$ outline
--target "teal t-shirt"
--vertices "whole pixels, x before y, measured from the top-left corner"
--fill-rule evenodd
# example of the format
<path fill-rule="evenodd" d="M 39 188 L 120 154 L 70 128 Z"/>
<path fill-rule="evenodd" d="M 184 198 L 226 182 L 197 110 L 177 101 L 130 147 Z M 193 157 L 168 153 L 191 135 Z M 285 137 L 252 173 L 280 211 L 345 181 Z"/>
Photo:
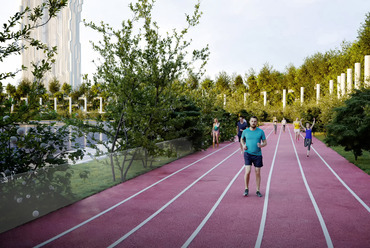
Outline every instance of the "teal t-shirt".
<path fill-rule="evenodd" d="M 256 155 L 260 156 L 262 155 L 261 148 L 260 149 L 257 145 L 257 143 L 261 143 L 262 140 L 266 140 L 265 134 L 263 130 L 257 127 L 254 131 L 253 131 L 248 128 L 243 131 L 241 138 L 242 139 L 244 140 L 248 149 L 244 151 L 252 155 Z"/>

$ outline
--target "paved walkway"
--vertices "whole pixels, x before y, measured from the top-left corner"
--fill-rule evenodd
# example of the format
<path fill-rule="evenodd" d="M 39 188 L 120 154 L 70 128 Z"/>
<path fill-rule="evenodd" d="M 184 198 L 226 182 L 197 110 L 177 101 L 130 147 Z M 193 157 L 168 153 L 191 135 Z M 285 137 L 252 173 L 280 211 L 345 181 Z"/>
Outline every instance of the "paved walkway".
<path fill-rule="evenodd" d="M 250 195 L 244 198 L 243 159 L 239 149 L 239 143 L 224 143 L 217 148 L 193 154 L 100 193 L 0 235 L 0 247 L 204 247 L 370 247 L 370 177 L 316 139 L 312 148 L 311 156 L 307 158 L 302 137 L 299 142 L 295 142 L 292 126 L 288 125 L 286 132 L 282 132 L 279 126 L 277 135 L 273 133 L 272 125 L 265 125 L 263 129 L 268 137 L 268 146 L 263 149 L 264 163 L 261 190 L 264 195 L 261 199 L 255 195 L 255 175 L 251 174 Z"/>

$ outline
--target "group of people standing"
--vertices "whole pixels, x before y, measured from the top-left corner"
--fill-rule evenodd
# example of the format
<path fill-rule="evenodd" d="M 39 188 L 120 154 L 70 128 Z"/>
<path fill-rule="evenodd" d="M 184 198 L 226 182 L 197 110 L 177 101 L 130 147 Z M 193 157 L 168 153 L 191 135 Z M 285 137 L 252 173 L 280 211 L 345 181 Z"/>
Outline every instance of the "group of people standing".
<path fill-rule="evenodd" d="M 237 132 L 238 140 L 240 143 L 241 152 L 244 157 L 245 172 L 244 179 L 245 185 L 244 196 L 249 196 L 249 183 L 252 164 L 254 165 L 256 178 L 256 194 L 259 198 L 263 196 L 260 191 L 261 173 L 261 169 L 263 165 L 262 153 L 261 149 L 267 145 L 267 142 L 265 134 L 263 130 L 257 127 L 258 119 L 256 116 L 252 116 L 249 120 L 249 125 L 241 115 L 237 124 Z M 306 134 L 304 141 L 304 146 L 307 147 L 307 157 L 309 157 L 310 149 L 312 142 L 312 130 L 315 123 L 315 119 L 314 117 L 312 125 L 307 122 L 305 128 L 302 124 L 302 119 L 297 118 L 293 123 L 296 143 L 299 141 L 300 132 L 300 128 L 304 129 Z M 217 119 L 214 119 L 212 130 L 213 142 L 213 148 L 216 141 L 219 145 L 219 130 L 220 124 Z M 275 116 L 273 119 L 274 132 L 277 133 L 277 119 Z M 281 123 L 284 133 L 287 122 L 284 117 Z"/>

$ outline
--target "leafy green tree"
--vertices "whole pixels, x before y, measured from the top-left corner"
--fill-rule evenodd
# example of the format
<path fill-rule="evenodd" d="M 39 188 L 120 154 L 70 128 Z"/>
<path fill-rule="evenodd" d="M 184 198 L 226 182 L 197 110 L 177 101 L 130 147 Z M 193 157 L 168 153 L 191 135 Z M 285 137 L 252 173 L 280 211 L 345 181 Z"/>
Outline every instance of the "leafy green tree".
<path fill-rule="evenodd" d="M 51 69 L 51 64 L 56 51 L 56 47 L 51 48 L 37 40 L 31 37 L 31 31 L 44 26 L 51 18 L 55 17 L 58 13 L 67 3 L 66 1 L 49 0 L 39 5 L 32 10 L 27 7 L 24 11 L 16 13 L 7 23 L 3 25 L 3 31 L 0 32 L 0 41 L 2 53 L 0 53 L 0 62 L 4 62 L 8 56 L 20 54 L 23 49 L 27 49 L 30 46 L 44 51 L 47 57 L 38 63 L 32 63 L 33 67 L 34 81 L 24 80 L 19 84 L 17 89 L 9 84 L 7 88 L 8 93 L 13 97 L 17 97 L 28 96 L 28 105 L 21 105 L 15 113 L 11 113 L 10 107 L 15 101 L 2 99 L 0 106 L 0 129 L 3 130 L 0 134 L 0 142 L 2 148 L 0 152 L 0 172 L 2 172 L 7 176 L 11 173 L 17 173 L 40 168 L 46 165 L 50 165 L 66 163 L 68 158 L 74 160 L 81 156 L 81 149 L 71 153 L 67 151 L 67 147 L 61 145 L 68 136 L 65 132 L 56 133 L 48 127 L 37 122 L 31 121 L 31 118 L 37 118 L 39 111 L 39 99 L 35 100 L 46 92 L 41 82 L 44 74 Z M 32 125 L 35 127 L 27 132 L 18 127 L 20 122 Z M 16 71 L 0 74 L 0 81 L 10 77 L 14 77 L 18 71 Z M 22 19 L 27 19 L 31 24 L 22 26 L 19 30 L 14 30 L 22 21 Z M 33 150 L 42 143 L 46 145 L 37 151 Z"/>
<path fill-rule="evenodd" d="M 197 89 L 199 86 L 199 80 L 195 74 L 193 73 L 189 73 L 187 80 L 186 78 L 186 83 L 189 88 L 192 89 Z"/>
<path fill-rule="evenodd" d="M 220 72 L 218 76 L 216 77 L 215 84 L 216 88 L 219 92 L 220 93 L 225 93 L 225 94 L 229 93 L 231 87 L 230 86 L 231 82 L 231 78 L 230 77 L 227 73 L 223 71 L 224 72 Z"/>
<path fill-rule="evenodd" d="M 32 84 L 30 80 L 26 79 L 22 79 L 22 80 L 17 87 L 17 95 L 21 97 L 27 97 L 31 90 L 31 88 Z"/>
<path fill-rule="evenodd" d="M 65 82 L 64 84 L 63 82 L 62 89 L 61 87 L 62 93 L 65 95 L 63 96 L 67 96 L 72 92 L 72 88 L 71 85 Z"/>
<path fill-rule="evenodd" d="M 369 141 L 370 137 L 370 89 L 365 89 L 363 90 L 357 90 L 344 102 L 344 106 L 335 109 L 335 116 L 331 123 L 327 127 L 327 135 L 326 142 L 330 145 L 338 145 L 343 146 L 346 151 L 352 151 L 356 159 L 362 155 L 362 150 L 370 151 L 370 145 Z"/>
<path fill-rule="evenodd" d="M 214 85 L 213 81 L 209 78 L 205 78 L 201 83 L 201 89 L 207 91 L 209 91 Z"/>
<path fill-rule="evenodd" d="M 362 56 L 363 54 L 362 58 L 365 55 L 369 55 L 370 53 L 370 13 L 369 11 L 366 15 L 365 21 L 364 22 L 358 31 L 358 45 L 360 48 Z"/>
<path fill-rule="evenodd" d="M 191 61 L 186 60 L 191 41 L 185 39 L 189 29 L 197 25 L 201 16 L 200 3 L 196 4 L 192 15 L 186 15 L 187 26 L 180 31 L 174 30 L 172 34 L 168 33 L 165 37 L 160 36 L 159 27 L 152 17 L 154 1 L 140 0 L 134 4 L 132 2 L 129 6 L 133 14 L 131 19 L 123 21 L 120 29 L 116 30 L 105 23 L 98 25 L 92 23 L 84 23 L 104 37 L 100 43 L 93 43 L 93 49 L 98 52 L 101 58 L 101 64 L 97 68 L 97 72 L 94 76 L 94 82 L 103 82 L 102 86 L 109 96 L 105 118 L 110 121 L 98 121 L 96 127 L 90 127 L 107 134 L 109 145 L 104 144 L 111 155 L 112 172 L 114 173 L 113 166 L 116 160 L 116 152 L 123 152 L 124 162 L 117 164 L 120 171 L 121 180 L 125 180 L 125 176 L 132 163 L 135 153 L 128 160 L 128 148 L 142 147 L 151 155 L 161 152 L 155 144 L 165 138 L 161 136 L 163 120 L 169 119 L 174 106 L 175 97 L 172 88 L 173 83 L 185 73 L 195 73 L 192 67 L 193 62 L 201 61 L 200 74 L 201 74 L 209 53 L 207 47 L 192 52 L 193 57 Z M 134 31 L 140 29 L 141 33 Z"/>
<path fill-rule="evenodd" d="M 260 98 L 260 91 L 258 83 L 258 79 L 254 70 L 252 69 L 251 69 L 247 78 L 247 85 L 249 96 L 248 96 L 251 100 L 251 102 L 256 101 L 258 101 Z"/>
<path fill-rule="evenodd" d="M 64 193 L 71 196 L 70 183 L 71 172 L 67 166 L 59 168 L 58 173 L 53 169 L 54 165 L 66 164 L 69 160 L 74 161 L 82 156 L 82 148 L 70 151 L 66 143 L 70 134 L 68 126 L 60 127 L 56 133 L 56 124 L 46 125 L 34 120 L 38 118 L 40 112 L 39 97 L 47 92 L 41 82 L 46 72 L 50 70 L 56 53 L 56 47 L 50 47 L 31 37 L 33 31 L 47 24 L 51 18 L 55 17 L 62 8 L 66 6 L 67 1 L 61 0 L 47 0 L 31 10 L 28 6 L 24 11 L 18 12 L 5 24 L 0 32 L 0 63 L 5 63 L 7 58 L 12 55 L 20 55 L 23 49 L 34 48 L 44 51 L 46 57 L 39 62 L 34 61 L 31 69 L 34 76 L 31 83 L 25 81 L 18 86 L 18 90 L 13 86 L 8 85 L 7 90 L 11 95 L 28 96 L 28 105 L 21 105 L 11 114 L 11 105 L 16 102 L 12 99 L 8 100 L 1 98 L 0 107 L 0 185 L 0 201 L 7 204 L 0 204 L 0 212 L 5 213 L 9 216 L 26 217 L 31 221 L 32 213 L 27 210 L 40 209 L 40 216 L 46 213 L 42 211 L 57 201 L 65 200 Z M 20 70 L 15 69 L 10 72 L 0 73 L 0 81 L 15 77 Z M 10 221 L 5 221 L 2 215 L 0 222 L 5 224 L 0 226 L 0 232 L 5 231 L 3 226 L 8 227 Z M 19 123 L 24 123 L 30 126 L 27 131 L 23 128 L 19 127 Z M 28 25 L 20 25 L 24 19 L 28 20 Z M 23 65 L 22 69 L 27 69 Z M 74 139 L 72 134 L 72 143 Z"/>
<path fill-rule="evenodd" d="M 61 86 L 59 81 L 55 76 L 49 83 L 49 92 L 53 95 L 58 92 L 60 91 Z"/>

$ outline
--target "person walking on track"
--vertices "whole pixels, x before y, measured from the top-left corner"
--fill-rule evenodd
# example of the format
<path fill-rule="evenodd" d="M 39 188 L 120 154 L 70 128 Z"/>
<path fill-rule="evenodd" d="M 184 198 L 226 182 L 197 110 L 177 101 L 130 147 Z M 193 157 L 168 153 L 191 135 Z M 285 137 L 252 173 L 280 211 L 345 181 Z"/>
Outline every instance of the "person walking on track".
<path fill-rule="evenodd" d="M 244 196 L 248 196 L 249 190 L 249 184 L 251 169 L 252 163 L 255 168 L 256 182 L 256 186 L 257 190 L 256 193 L 258 197 L 262 197 L 262 194 L 260 193 L 261 169 L 263 165 L 261 148 L 266 146 L 267 142 L 264 131 L 256 126 L 258 121 L 256 116 L 250 117 L 250 127 L 244 130 L 241 137 L 241 142 L 243 146 L 244 151 L 245 177 L 244 176 L 245 182 L 245 187 Z"/>
<path fill-rule="evenodd" d="M 274 134 L 278 133 L 277 132 L 277 118 L 275 117 L 273 117 L 273 122 L 274 130 Z"/>
<path fill-rule="evenodd" d="M 213 137 L 213 149 L 215 146 L 215 141 L 217 144 L 217 148 L 219 145 L 219 136 L 220 132 L 219 130 L 220 126 L 220 122 L 219 124 L 217 117 L 216 119 L 215 117 L 212 129 L 212 133 L 211 133 Z"/>
<path fill-rule="evenodd" d="M 282 121 L 283 132 L 285 132 L 285 127 L 287 123 L 286 119 L 284 117 Z"/>
<path fill-rule="evenodd" d="M 300 131 L 300 124 L 299 119 L 297 116 L 296 121 L 293 122 L 294 127 L 295 139 L 297 143 L 299 141 Z"/>
<path fill-rule="evenodd" d="M 243 117 L 244 116 L 240 116 L 239 119 L 239 121 L 237 123 L 237 132 L 238 140 L 240 144 L 240 147 L 243 154 L 243 149 L 244 151 L 241 141 L 241 136 L 243 131 L 247 128 L 248 128 L 248 124 Z"/>
<path fill-rule="evenodd" d="M 307 157 L 309 157 L 310 149 L 310 147 L 312 143 L 312 130 L 314 126 L 315 122 L 315 118 L 313 118 L 313 122 L 311 126 L 307 121 L 305 128 L 302 124 L 302 119 L 300 120 L 300 124 L 303 129 L 305 129 L 306 134 L 305 137 L 304 142 L 304 146 L 307 147 Z"/>

